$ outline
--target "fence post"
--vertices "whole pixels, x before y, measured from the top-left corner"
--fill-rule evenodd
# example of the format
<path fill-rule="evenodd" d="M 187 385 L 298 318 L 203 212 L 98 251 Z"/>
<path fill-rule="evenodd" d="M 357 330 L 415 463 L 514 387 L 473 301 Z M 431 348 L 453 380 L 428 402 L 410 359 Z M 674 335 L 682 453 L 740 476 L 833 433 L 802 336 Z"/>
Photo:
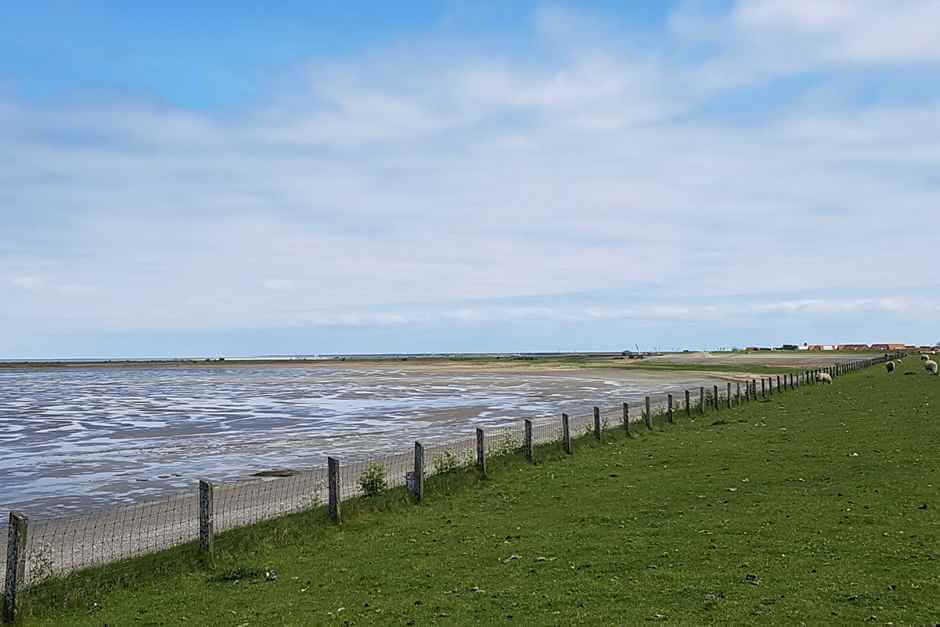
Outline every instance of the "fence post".
<path fill-rule="evenodd" d="M 18 586 L 24 583 L 26 550 L 27 546 L 28 526 L 28 518 L 23 514 L 15 511 L 10 513 L 9 518 L 8 537 L 6 561 L 6 574 L 4 596 L 5 601 L 3 615 L 3 622 L 9 624 L 14 623 L 16 619 Z"/>
<path fill-rule="evenodd" d="M 214 487 L 212 483 L 201 479 L 198 484 L 199 488 L 199 500 L 200 548 L 202 552 L 212 554 L 214 547 Z"/>
<path fill-rule="evenodd" d="M 718 394 L 718 386 L 714 384 L 713 389 L 713 396 L 714 394 L 713 401 L 714 409 L 719 412 L 720 406 Z"/>
<path fill-rule="evenodd" d="M 727 406 L 729 410 L 732 406 L 732 389 L 731 382 L 727 382 Z"/>
<path fill-rule="evenodd" d="M 598 406 L 594 406 L 593 411 L 594 427 L 595 437 L 599 442 L 601 439 L 601 428 L 600 411 Z"/>
<path fill-rule="evenodd" d="M 765 379 L 762 376 L 761 381 L 761 395 L 762 399 L 766 399 Z"/>
<path fill-rule="evenodd" d="M 669 424 L 674 424 L 673 411 L 673 395 L 669 392 L 667 399 L 667 419 Z"/>
<path fill-rule="evenodd" d="M 480 471 L 481 477 L 484 479 L 488 478 L 486 464 L 485 447 L 484 432 L 482 428 L 476 428 L 476 445 L 477 465 Z"/>
<path fill-rule="evenodd" d="M 685 401 L 686 411 L 687 417 L 691 418 L 690 394 L 687 388 L 684 392 L 685 394 Z"/>
<path fill-rule="evenodd" d="M 534 461 L 533 453 L 532 430 L 532 422 L 528 419 L 524 419 L 524 450 L 526 458 L 530 462 Z"/>
<path fill-rule="evenodd" d="M 424 472 L 424 452 L 423 445 L 416 440 L 414 450 L 414 495 L 417 502 L 419 502 L 423 499 L 425 470 Z"/>
<path fill-rule="evenodd" d="M 572 449 L 571 436 L 570 432 L 569 417 L 566 413 L 562 413 L 562 421 L 563 439 L 564 449 L 567 454 L 572 454 Z"/>
<path fill-rule="evenodd" d="M 335 522 L 341 523 L 341 507 L 340 488 L 339 463 L 337 459 L 328 456 L 328 509 L 330 518 Z"/>
<path fill-rule="evenodd" d="M 740 406 L 741 404 L 741 388 L 740 381 L 736 382 L 736 393 L 735 397 L 736 401 L 736 405 Z"/>
<path fill-rule="evenodd" d="M 705 414 L 705 403 L 704 390 L 704 386 L 700 386 L 700 393 L 699 404 L 700 414 L 703 415 Z"/>
<path fill-rule="evenodd" d="M 781 390 L 781 379 L 780 375 L 776 375 L 777 383 L 777 391 L 780 392 Z"/>
<path fill-rule="evenodd" d="M 653 422 L 651 410 L 650 405 L 650 397 L 646 395 L 645 400 L 645 414 L 644 418 L 646 425 L 649 430 L 653 430 Z"/>
<path fill-rule="evenodd" d="M 623 402 L 622 406 L 623 412 L 623 420 L 625 431 L 630 436 L 629 415 L 629 407 L 627 402 Z"/>

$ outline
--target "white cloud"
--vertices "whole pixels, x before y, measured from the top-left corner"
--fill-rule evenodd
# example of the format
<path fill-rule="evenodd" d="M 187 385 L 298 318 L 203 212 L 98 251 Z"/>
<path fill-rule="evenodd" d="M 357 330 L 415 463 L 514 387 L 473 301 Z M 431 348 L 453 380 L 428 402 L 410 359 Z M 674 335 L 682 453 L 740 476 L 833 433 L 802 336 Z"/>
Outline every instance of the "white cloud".
<path fill-rule="evenodd" d="M 45 283 L 42 277 L 32 276 L 17 276 L 10 279 L 10 283 L 15 287 L 27 290 L 37 290 L 43 288 Z"/>
<path fill-rule="evenodd" d="M 295 289 L 295 285 L 294 281 L 287 279 L 265 279 L 262 283 L 266 289 L 274 291 L 292 291 Z"/>

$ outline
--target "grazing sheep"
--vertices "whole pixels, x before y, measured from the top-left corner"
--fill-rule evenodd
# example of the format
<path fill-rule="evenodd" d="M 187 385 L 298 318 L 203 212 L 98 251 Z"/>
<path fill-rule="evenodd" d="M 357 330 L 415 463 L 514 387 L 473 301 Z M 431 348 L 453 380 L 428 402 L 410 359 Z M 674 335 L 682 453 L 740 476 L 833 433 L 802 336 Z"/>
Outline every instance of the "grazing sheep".
<path fill-rule="evenodd" d="M 929 358 L 927 354 L 923 353 L 919 356 L 922 361 L 926 361 L 930 359 Z"/>
<path fill-rule="evenodd" d="M 886 363 L 886 368 L 888 373 L 894 373 L 896 368 L 896 364 L 892 361 L 890 361 Z"/>
<path fill-rule="evenodd" d="M 938 363 L 932 360 L 927 360 L 924 365 L 928 373 L 934 375 L 938 375 Z"/>
<path fill-rule="evenodd" d="M 815 381 L 819 382 L 831 384 L 833 381 L 831 375 L 825 372 L 817 372 Z"/>

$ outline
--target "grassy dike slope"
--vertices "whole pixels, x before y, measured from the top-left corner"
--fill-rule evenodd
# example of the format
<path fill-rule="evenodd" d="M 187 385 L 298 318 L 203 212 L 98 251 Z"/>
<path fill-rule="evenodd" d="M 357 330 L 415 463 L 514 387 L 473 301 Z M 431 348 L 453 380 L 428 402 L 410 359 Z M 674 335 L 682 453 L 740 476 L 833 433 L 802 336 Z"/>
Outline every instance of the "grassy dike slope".
<path fill-rule="evenodd" d="M 649 621 L 697 623 L 730 621 L 932 623 L 940 619 L 940 378 L 925 376 L 918 360 L 909 357 L 899 373 L 889 376 L 882 367 L 840 377 L 833 386 L 817 385 L 706 416 L 629 439 L 617 431 L 600 445 L 581 439 L 571 457 L 543 448 L 536 466 L 515 458 L 494 459 L 486 482 L 469 473 L 429 481 L 426 502 L 411 506 L 401 493 L 347 507 L 347 520 L 340 528 L 328 524 L 319 510 L 219 536 L 214 563 L 202 563 L 192 546 L 79 574 L 38 587 L 24 598 L 23 623 L 57 625 L 212 624 L 216 625 L 339 624 L 622 624 Z"/>

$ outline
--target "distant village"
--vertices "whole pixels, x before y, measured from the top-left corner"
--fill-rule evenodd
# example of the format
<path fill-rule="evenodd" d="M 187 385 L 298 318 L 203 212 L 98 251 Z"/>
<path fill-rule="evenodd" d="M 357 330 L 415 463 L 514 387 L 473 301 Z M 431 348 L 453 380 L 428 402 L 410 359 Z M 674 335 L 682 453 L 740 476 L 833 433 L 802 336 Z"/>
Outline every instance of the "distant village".
<path fill-rule="evenodd" d="M 902 350 L 913 351 L 935 350 L 937 346 L 920 346 L 901 343 L 850 344 L 811 344 L 805 343 L 801 345 L 784 344 L 778 347 L 762 347 L 754 346 L 745 348 L 748 351 L 773 351 L 777 350 L 798 351 L 896 351 Z"/>

